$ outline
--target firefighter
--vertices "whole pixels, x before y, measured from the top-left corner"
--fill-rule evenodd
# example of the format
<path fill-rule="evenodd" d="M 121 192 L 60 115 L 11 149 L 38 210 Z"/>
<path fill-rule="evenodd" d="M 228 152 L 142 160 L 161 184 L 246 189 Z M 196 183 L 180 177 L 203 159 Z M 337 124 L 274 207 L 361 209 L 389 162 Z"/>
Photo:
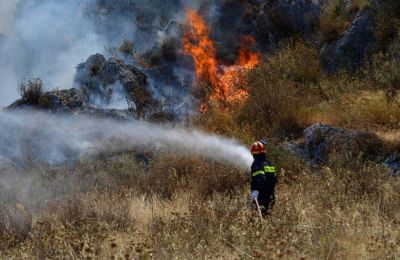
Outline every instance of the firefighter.
<path fill-rule="evenodd" d="M 258 201 L 260 208 L 262 214 L 266 216 L 269 205 L 275 201 L 275 187 L 277 180 L 275 168 L 266 158 L 266 141 L 262 140 L 254 143 L 251 147 L 251 152 L 253 156 L 254 160 L 251 169 L 251 194 L 254 202 Z"/>

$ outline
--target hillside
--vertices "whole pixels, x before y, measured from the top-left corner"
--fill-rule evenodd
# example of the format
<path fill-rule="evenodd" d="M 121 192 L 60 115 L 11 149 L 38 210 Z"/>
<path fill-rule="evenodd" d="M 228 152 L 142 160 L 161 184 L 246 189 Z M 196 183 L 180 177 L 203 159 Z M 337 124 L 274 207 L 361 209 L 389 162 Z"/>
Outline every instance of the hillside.
<path fill-rule="evenodd" d="M 30 0 L 18 2 L 13 33 L 0 41 L 0 90 L 4 95 L 0 102 L 3 109 L 0 113 L 0 258 L 35 259 L 57 258 L 86 259 L 209 259 L 397 259 L 400 251 L 400 84 L 400 5 L 397 0 L 253 1 L 184 1 L 96 0 L 89 3 L 45 1 L 35 4 Z M 276 166 L 278 180 L 275 203 L 263 221 L 253 208 L 250 193 L 250 144 L 259 139 L 267 139 L 267 157 Z M 74 17 L 73 21 L 56 19 L 61 11 Z M 50 22 L 55 27 L 44 34 L 42 26 Z M 41 10 L 43 15 L 33 15 L 35 10 Z"/>

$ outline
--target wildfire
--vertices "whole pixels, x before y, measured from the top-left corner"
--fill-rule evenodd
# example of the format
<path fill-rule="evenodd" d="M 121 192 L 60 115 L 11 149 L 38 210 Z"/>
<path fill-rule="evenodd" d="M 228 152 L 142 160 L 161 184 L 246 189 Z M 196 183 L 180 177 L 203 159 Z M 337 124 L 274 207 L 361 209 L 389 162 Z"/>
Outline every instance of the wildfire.
<path fill-rule="evenodd" d="M 184 52 L 192 56 L 196 71 L 197 80 L 206 82 L 211 85 L 212 91 L 209 98 L 214 101 L 219 101 L 224 103 L 243 100 L 249 95 L 245 89 L 238 87 L 244 81 L 242 72 L 253 68 L 260 62 L 260 55 L 247 49 L 256 42 L 253 37 L 247 36 L 242 36 L 238 60 L 234 65 L 228 66 L 220 65 L 217 60 L 216 49 L 213 41 L 209 38 L 210 30 L 200 15 L 192 10 L 187 10 L 189 30 L 183 37 Z M 203 103 L 201 110 L 204 110 L 205 106 Z"/>

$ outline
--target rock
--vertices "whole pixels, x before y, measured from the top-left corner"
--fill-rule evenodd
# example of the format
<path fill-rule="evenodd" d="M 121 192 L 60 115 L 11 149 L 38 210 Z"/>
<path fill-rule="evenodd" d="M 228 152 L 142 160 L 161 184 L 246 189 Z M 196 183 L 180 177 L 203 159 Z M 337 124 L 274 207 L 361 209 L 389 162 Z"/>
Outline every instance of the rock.
<path fill-rule="evenodd" d="M 89 57 L 86 62 L 78 65 L 75 79 L 75 83 L 83 92 L 86 99 L 86 102 L 96 107 L 105 108 L 128 109 L 135 111 L 141 116 L 159 109 L 157 100 L 153 98 L 153 94 L 150 89 L 146 75 L 141 71 L 132 65 L 126 65 L 123 61 L 113 58 L 106 60 L 104 56 L 100 54 L 96 54 Z"/>
<path fill-rule="evenodd" d="M 385 155 L 385 148 L 383 143 L 375 134 L 357 131 L 351 131 L 340 128 L 336 128 L 331 126 L 317 123 L 304 130 L 304 141 L 301 143 L 291 143 L 286 145 L 286 149 L 294 153 L 299 155 L 308 162 L 312 164 L 320 164 L 329 162 L 333 154 L 344 159 L 344 163 L 347 160 L 354 160 L 358 158 L 375 161 L 382 161 Z"/>
<path fill-rule="evenodd" d="M 363 62 L 369 49 L 374 43 L 374 36 L 373 31 L 374 23 L 374 19 L 369 10 L 365 10 L 358 12 L 347 31 L 337 40 L 324 45 L 321 50 L 321 58 L 326 70 L 330 73 L 342 68 L 353 70 L 357 69 Z"/>
<path fill-rule="evenodd" d="M 82 92 L 74 88 L 66 90 L 55 90 L 41 94 L 37 104 L 33 105 L 29 103 L 22 99 L 16 101 L 7 108 L 10 109 L 21 109 L 30 108 L 33 106 L 36 108 L 46 110 L 53 112 L 71 112 L 81 110 L 83 110 L 84 100 Z"/>
<path fill-rule="evenodd" d="M 389 156 L 388 156 L 383 163 L 386 167 L 390 169 L 391 171 L 392 176 L 400 176 L 400 155 L 398 154 L 393 154 Z"/>
<path fill-rule="evenodd" d="M 97 54 L 89 57 L 86 62 L 78 65 L 75 80 L 75 84 L 77 88 L 73 88 L 64 90 L 55 90 L 39 94 L 39 97 L 32 102 L 23 98 L 16 101 L 6 108 L 11 110 L 22 109 L 30 109 L 34 108 L 56 113 L 88 114 L 99 117 L 111 117 L 120 119 L 137 118 L 144 118 L 155 121 L 159 120 L 166 121 L 174 121 L 178 119 L 174 109 L 166 110 L 161 106 L 162 101 L 157 99 L 155 94 L 150 88 L 147 77 L 144 73 L 132 65 L 125 64 L 123 61 L 113 58 L 107 60 L 103 55 Z"/>

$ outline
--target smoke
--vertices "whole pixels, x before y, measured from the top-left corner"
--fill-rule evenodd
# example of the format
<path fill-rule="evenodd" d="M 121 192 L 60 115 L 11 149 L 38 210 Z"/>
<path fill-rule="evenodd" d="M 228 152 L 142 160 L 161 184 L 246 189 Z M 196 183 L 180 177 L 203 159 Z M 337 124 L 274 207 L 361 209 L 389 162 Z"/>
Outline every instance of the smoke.
<path fill-rule="evenodd" d="M 186 20 L 186 12 L 187 8 L 201 11 L 210 23 L 216 40 L 221 41 L 221 56 L 232 56 L 237 50 L 237 41 L 226 35 L 234 35 L 238 37 L 243 33 L 250 34 L 251 30 L 238 30 L 240 24 L 247 23 L 239 17 L 243 7 L 227 8 L 220 1 L 174 0 L 123 0 L 119 1 L 109 0 L 72 0 L 68 1 L 58 0 L 2 0 L 0 4 L 0 24 L 7 33 L 7 40 L 0 49 L 0 107 L 7 106 L 18 98 L 17 86 L 20 81 L 30 77 L 40 77 L 43 81 L 47 91 L 55 88 L 66 89 L 74 86 L 75 67 L 93 54 L 100 53 L 108 57 L 112 55 L 119 55 L 115 50 L 126 38 L 134 43 L 136 53 L 140 55 L 155 53 L 170 39 L 175 39 L 175 43 L 179 45 L 182 32 L 181 24 Z M 160 72 L 150 71 L 148 73 L 154 88 L 166 99 L 171 98 L 167 92 L 172 93 L 173 97 L 182 100 L 182 95 L 187 95 L 190 91 L 193 68 L 182 56 L 177 56 L 174 60 L 162 61 Z M 138 65 L 131 58 L 124 61 Z M 236 21 L 234 26 L 229 21 Z M 1 15 L 3 11 L 6 15 Z"/>
<path fill-rule="evenodd" d="M 14 17 L 16 5 L 18 1 L 19 0 L 3 0 L 1 1 L 0 2 L 0 17 L 2 17 L 2 19 L 0 25 L 0 34 L 8 34 L 12 25 Z"/>
<path fill-rule="evenodd" d="M 202 132 L 194 129 L 192 130 L 137 121 L 120 121 L 109 119 L 101 119 L 84 116 L 54 115 L 38 112 L 23 112 L 0 112 L 0 159 L 18 163 L 28 158 L 35 158 L 40 161 L 54 165 L 76 160 L 84 156 L 92 156 L 102 152 L 114 152 L 129 150 L 143 151 L 157 147 L 180 154 L 196 155 L 245 169 L 251 164 L 252 158 L 247 149 L 234 140 Z"/>
<path fill-rule="evenodd" d="M 0 107 L 8 105 L 18 97 L 17 88 L 18 82 L 28 77 L 40 77 L 48 90 L 56 88 L 64 89 L 72 87 L 75 70 L 75 66 L 94 53 L 110 54 L 109 50 L 113 47 L 118 47 L 125 37 L 135 42 L 135 50 L 142 53 L 160 44 L 164 39 L 172 36 L 177 31 L 167 30 L 172 21 L 181 21 L 185 19 L 184 7 L 199 8 L 199 2 L 187 0 L 169 0 L 165 1 L 155 0 L 126 0 L 122 1 L 100 0 L 88 0 L 84 1 L 76 0 L 67 1 L 57 0 L 8 0 L 0 2 L 0 22 L 3 26 L 3 31 L 7 31 L 7 40 L 0 50 Z M 8 15 L 1 15 L 2 11 Z"/>
<path fill-rule="evenodd" d="M 0 77 L 0 83 L 1 93 L 0 106 L 9 105 L 17 96 L 17 84 L 25 77 L 33 76 L 42 78 L 48 88 L 71 88 L 75 71 L 75 66 L 90 54 L 104 50 L 104 41 L 100 35 L 95 33 L 94 26 L 87 20 L 84 10 L 84 5 L 79 3 L 81 1 L 65 1 L 47 0 L 41 1 L 23 0 L 18 3 L 13 25 L 0 57 L 0 69 L 2 73 Z"/>

